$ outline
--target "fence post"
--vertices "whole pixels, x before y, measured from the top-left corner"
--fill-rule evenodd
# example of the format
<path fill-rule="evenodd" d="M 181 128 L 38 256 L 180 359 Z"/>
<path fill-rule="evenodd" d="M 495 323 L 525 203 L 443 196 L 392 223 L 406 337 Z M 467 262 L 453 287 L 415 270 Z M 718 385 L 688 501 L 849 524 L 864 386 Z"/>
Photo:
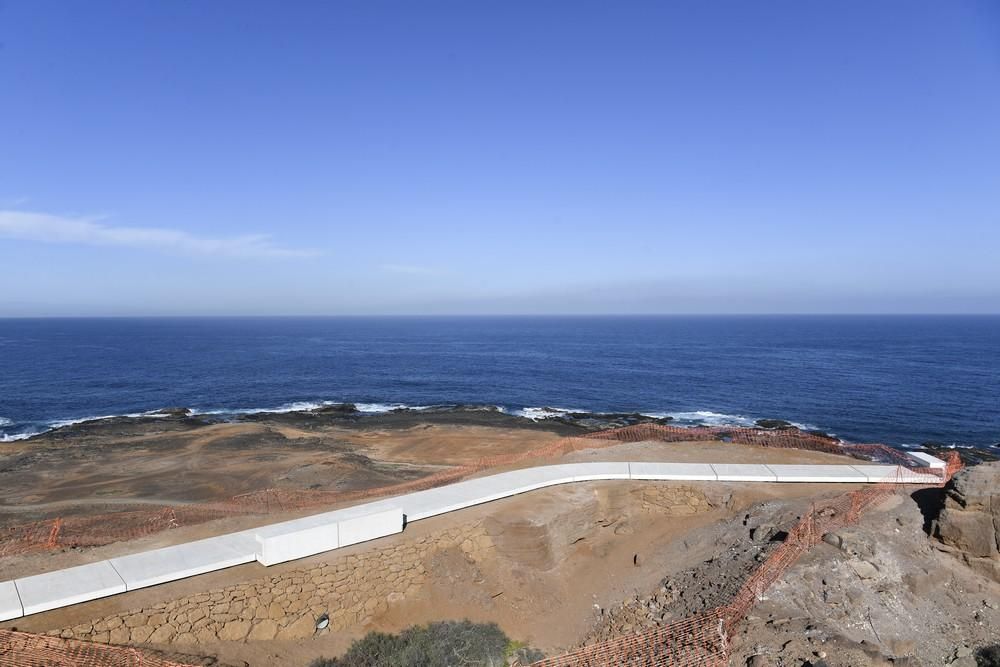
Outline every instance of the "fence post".
<path fill-rule="evenodd" d="M 61 517 L 57 517 L 54 521 L 46 544 L 47 548 L 53 549 L 57 547 L 59 535 L 63 524 L 63 520 Z"/>

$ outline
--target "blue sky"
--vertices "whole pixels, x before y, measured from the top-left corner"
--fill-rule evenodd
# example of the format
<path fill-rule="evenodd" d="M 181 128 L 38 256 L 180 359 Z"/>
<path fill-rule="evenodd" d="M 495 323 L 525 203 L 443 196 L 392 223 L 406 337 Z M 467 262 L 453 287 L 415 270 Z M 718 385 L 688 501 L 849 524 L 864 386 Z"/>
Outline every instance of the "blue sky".
<path fill-rule="evenodd" d="M 994 2 L 578 2 L 83 2 L 6 0 L 0 11 L 0 315 L 504 313 L 1000 312 L 1000 5 Z"/>

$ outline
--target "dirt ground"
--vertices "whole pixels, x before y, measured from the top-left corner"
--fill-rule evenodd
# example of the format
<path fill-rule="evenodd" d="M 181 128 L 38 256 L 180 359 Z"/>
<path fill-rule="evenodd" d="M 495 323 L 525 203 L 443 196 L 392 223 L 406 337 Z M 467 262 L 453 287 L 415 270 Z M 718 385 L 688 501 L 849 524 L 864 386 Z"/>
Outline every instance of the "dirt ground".
<path fill-rule="evenodd" d="M 627 482 L 601 482 L 545 489 L 411 524 L 403 534 L 385 539 L 384 543 L 418 538 L 446 527 L 477 519 L 492 519 L 508 522 L 514 517 L 526 517 L 535 525 L 544 526 L 543 537 L 499 546 L 496 558 L 471 564 L 459 551 L 441 554 L 427 568 L 434 574 L 420 594 L 397 605 L 369 625 L 305 640 L 258 642 L 212 642 L 198 645 L 194 651 L 232 665 L 305 665 L 319 656 L 339 654 L 355 639 L 372 630 L 395 631 L 411 625 L 438 620 L 465 619 L 497 623 L 512 637 L 552 654 L 578 644 L 598 618 L 598 611 L 654 587 L 665 574 L 697 565 L 722 546 L 712 527 L 758 501 L 801 499 L 804 507 L 814 497 L 841 492 L 839 485 L 751 485 L 687 484 L 705 492 L 717 505 L 713 511 L 686 517 L 668 517 L 640 512 L 633 499 L 638 485 Z M 21 619 L 10 624 L 29 632 L 71 626 L 95 618 L 259 577 L 266 571 L 253 564 Z M 341 554 L 319 556 L 269 568 L 267 572 L 304 567 Z M 544 557 L 552 549 L 558 549 L 561 557 L 554 563 Z"/>
<path fill-rule="evenodd" d="M 56 517 L 107 515 L 109 527 L 115 522 L 111 512 L 227 500 L 235 495 L 268 488 L 325 491 L 347 491 L 385 486 L 413 479 L 456 465 L 475 462 L 486 455 L 515 454 L 537 449 L 563 436 L 530 423 L 520 427 L 451 423 L 439 417 L 435 421 L 370 427 L 336 424 L 306 429 L 298 425 L 263 423 L 209 424 L 187 428 L 90 435 L 79 438 L 0 444 L 0 527 Z M 9 555 L 0 559 L 0 581 L 251 528 L 356 503 L 350 500 L 303 510 L 275 511 L 267 515 L 240 515 L 176 528 L 129 541 L 117 541 L 101 546 Z M 671 443 L 621 443 L 595 440 L 579 442 L 588 448 L 560 458 L 534 459 L 516 467 L 563 462 L 597 461 L 754 462 L 789 463 L 849 463 L 855 460 L 819 452 L 735 445 L 721 442 Z M 508 465 L 478 474 L 488 474 L 512 468 Z M 786 485 L 773 485 L 776 493 L 785 493 Z"/>
<path fill-rule="evenodd" d="M 817 499 L 850 491 L 854 485 L 685 483 L 710 499 L 712 510 L 690 516 L 667 516 L 642 510 L 635 497 L 644 485 L 632 482 L 598 482 L 545 489 L 411 524 L 402 534 L 380 540 L 386 546 L 476 519 L 514 525 L 498 544 L 495 557 L 473 563 L 458 552 L 441 552 L 427 565 L 432 579 L 416 596 L 401 601 L 367 625 L 296 641 L 202 643 L 183 650 L 231 665 L 306 665 L 317 657 L 339 654 L 355 639 L 372 630 L 394 631 L 423 622 L 465 618 L 498 623 L 508 635 L 551 654 L 579 645 L 607 622 L 606 613 L 628 599 L 641 600 L 668 578 L 697 569 L 746 539 L 745 518 L 750 508 L 768 507 L 792 519 Z M 292 419 L 221 424 L 174 422 L 137 432 L 133 426 L 3 446 L 0 450 L 0 520 L 9 522 L 67 512 L 104 513 L 116 504 L 205 502 L 267 487 L 334 490 L 373 487 L 414 478 L 490 455 L 531 451 L 567 434 L 566 430 L 521 422 L 515 427 L 477 417 L 476 423 L 428 419 L 373 424 L 297 422 Z M 318 563 L 368 547 L 364 544 L 263 570 L 251 564 L 5 623 L 2 627 L 41 632 L 172 599 Z M 704 462 L 851 463 L 854 459 L 816 452 L 755 447 L 714 442 L 676 443 L 594 443 L 595 448 L 577 451 L 559 459 L 533 460 L 522 465 L 596 460 Z M 175 529 L 138 540 L 88 549 L 0 558 L 0 580 L 55 569 L 269 523 L 303 512 L 265 516 L 239 516 Z M 819 573 L 825 566 L 818 556 L 813 569 Z"/>
<path fill-rule="evenodd" d="M 1000 646 L 1000 584 L 980 575 L 940 549 L 940 545 L 927 535 L 920 493 L 901 492 L 867 513 L 857 525 L 841 529 L 807 552 L 759 600 L 731 639 L 730 665 L 742 667 L 866 667 L 958 665 L 972 667 L 996 663 L 976 661 L 974 654 Z M 728 602 L 750 574 L 781 540 L 775 536 L 794 525 L 801 501 L 778 501 L 751 505 L 746 512 L 700 530 L 717 534 L 719 548 L 702 561 L 665 576 L 663 580 L 609 608 L 587 637 L 588 643 L 607 640 L 689 616 Z"/>
<path fill-rule="evenodd" d="M 422 416 L 417 414 L 379 416 L 353 421 L 296 414 L 236 423 L 211 423 L 192 418 L 80 424 L 24 441 L 0 444 L 0 526 L 59 515 L 102 513 L 126 506 L 199 503 L 223 500 L 235 495 L 270 488 L 309 489 L 331 491 L 370 488 L 419 477 L 450 466 L 472 463 L 486 456 L 516 454 L 537 449 L 561 437 L 584 433 L 559 424 L 537 422 L 495 413 L 447 413 Z M 763 459 L 757 448 L 717 448 L 723 443 L 701 443 L 695 448 L 684 443 L 670 450 L 675 459 L 658 459 L 662 450 L 633 449 L 637 456 L 649 455 L 651 460 L 717 461 L 706 457 L 715 451 L 726 452 L 727 461 L 752 461 Z M 767 460 L 824 461 L 824 456 L 768 449 Z"/>
<path fill-rule="evenodd" d="M 290 426 L 259 423 L 210 424 L 180 432 L 172 431 L 105 437 L 90 443 L 31 441 L 0 444 L 0 517 L 18 514 L 32 517 L 47 512 L 82 511 L 126 504 L 207 502 L 270 487 L 336 490 L 371 487 L 420 476 L 445 466 L 471 462 L 488 454 L 519 452 L 540 447 L 558 436 L 544 430 L 452 425 L 422 425 L 399 430 L 355 429 L 331 426 L 320 431 L 308 431 Z"/>

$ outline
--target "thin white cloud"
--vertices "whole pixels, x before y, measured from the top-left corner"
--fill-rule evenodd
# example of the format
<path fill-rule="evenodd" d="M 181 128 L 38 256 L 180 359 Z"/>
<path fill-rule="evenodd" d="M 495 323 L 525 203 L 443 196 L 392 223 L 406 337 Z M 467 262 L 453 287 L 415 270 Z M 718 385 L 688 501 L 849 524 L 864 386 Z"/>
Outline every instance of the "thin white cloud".
<path fill-rule="evenodd" d="M 396 264 L 383 264 L 378 267 L 385 272 L 409 275 L 424 275 L 426 276 L 439 275 L 443 272 L 436 268 L 416 265 Z"/>
<path fill-rule="evenodd" d="M 171 229 L 112 226 L 99 222 L 97 218 L 60 216 L 41 213 L 11 210 L 0 210 L 0 237 L 50 243 L 134 247 L 191 255 L 218 256 L 237 258 L 258 258 L 281 259 L 314 256 L 319 254 L 316 250 L 283 248 L 273 244 L 269 236 L 260 234 L 223 238 L 208 238 L 196 236 L 184 231 Z"/>

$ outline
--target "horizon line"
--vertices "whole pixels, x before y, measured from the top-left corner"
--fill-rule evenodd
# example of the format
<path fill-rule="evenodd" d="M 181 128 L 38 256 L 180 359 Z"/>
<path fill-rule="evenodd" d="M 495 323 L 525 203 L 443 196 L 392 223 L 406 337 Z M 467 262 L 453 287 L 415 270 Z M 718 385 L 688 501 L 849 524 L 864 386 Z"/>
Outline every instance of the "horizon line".
<path fill-rule="evenodd" d="M 590 313 L 586 312 L 572 313 L 513 313 L 438 313 L 430 314 L 408 313 L 367 313 L 315 314 L 168 314 L 106 315 L 0 315 L 0 320 L 95 319 L 328 319 L 342 318 L 347 319 L 378 318 L 533 318 L 586 317 L 595 318 L 682 317 L 919 317 L 1000 317 L 1000 312 L 794 312 L 717 312 L 707 313 L 689 312 L 667 313 Z"/>

